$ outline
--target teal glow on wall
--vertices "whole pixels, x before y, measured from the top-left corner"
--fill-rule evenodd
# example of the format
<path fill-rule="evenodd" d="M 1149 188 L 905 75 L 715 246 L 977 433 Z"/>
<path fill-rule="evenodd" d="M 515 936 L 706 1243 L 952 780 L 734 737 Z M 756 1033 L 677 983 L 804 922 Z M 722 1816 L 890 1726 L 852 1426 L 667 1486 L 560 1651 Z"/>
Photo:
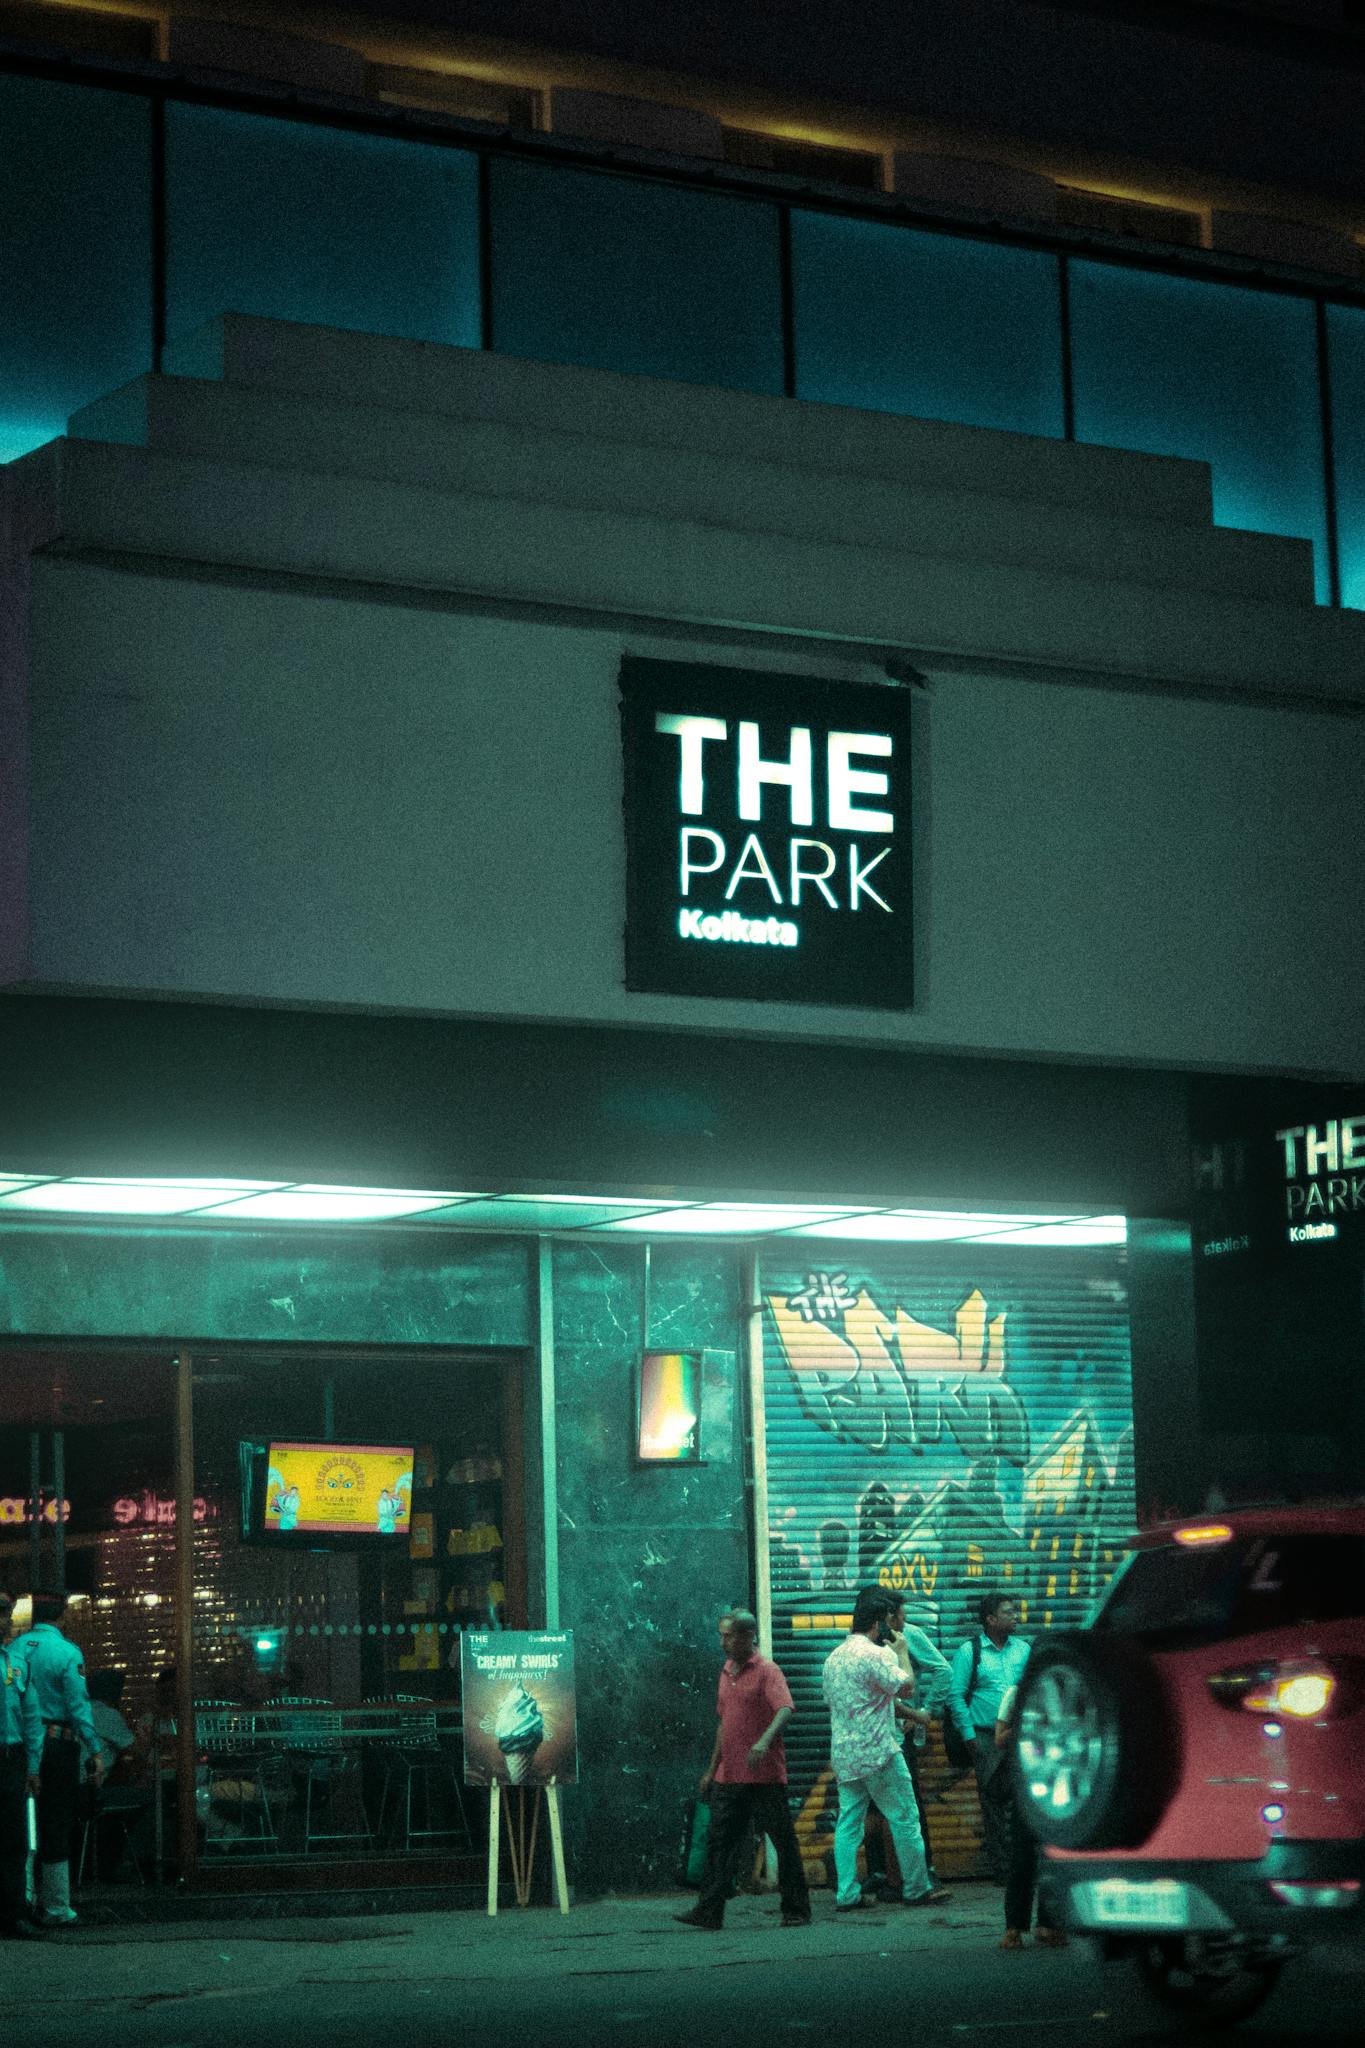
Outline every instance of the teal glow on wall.
<path fill-rule="evenodd" d="M 151 303 L 150 108 L 134 95 L 104 93 L 57 81 L 0 75 L 0 190 L 3 194 L 3 251 L 0 257 L 0 461 L 9 461 L 63 433 L 69 413 L 151 367 Z"/>
<path fill-rule="evenodd" d="M 291 121 L 174 105 L 167 110 L 167 336 L 174 341 L 225 310 L 474 348 L 480 342 L 477 177 L 476 159 L 468 152 Z"/>
<path fill-rule="evenodd" d="M 413 1236 L 398 1230 L 328 1232 L 321 1227 L 302 1232 L 113 1226 L 83 1229 L 16 1228 L 0 1232 L 0 1335 L 33 1337 L 228 1342 L 523 1346 L 531 1341 L 531 1242 L 506 1239 Z"/>
<path fill-rule="evenodd" d="M 1064 433 L 1058 260 L 1054 255 L 862 220 L 796 211 L 791 218 L 797 397 L 805 399 L 1053 437 Z"/>
<path fill-rule="evenodd" d="M 777 210 L 768 204 L 544 165 L 495 158 L 491 174 L 493 347 L 513 355 L 769 393 L 783 390 L 782 320 Z"/>
<path fill-rule="evenodd" d="M 1326 312 L 1342 604 L 1365 610 L 1365 309 L 1330 305 Z"/>
<path fill-rule="evenodd" d="M 1318 599 L 1330 598 L 1324 473 L 1314 307 L 1309 300 L 1076 260 L 1070 266 L 1076 437 L 1088 442 L 1211 463 L 1215 522 L 1222 525 L 1312 540 Z"/>

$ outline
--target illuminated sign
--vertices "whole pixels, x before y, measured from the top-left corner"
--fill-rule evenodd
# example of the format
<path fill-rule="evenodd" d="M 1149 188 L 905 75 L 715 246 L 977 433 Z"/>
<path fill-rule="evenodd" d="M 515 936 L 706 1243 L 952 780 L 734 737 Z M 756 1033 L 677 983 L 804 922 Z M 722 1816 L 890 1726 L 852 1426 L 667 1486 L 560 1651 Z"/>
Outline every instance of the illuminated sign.
<path fill-rule="evenodd" d="M 0 1496 L 0 1526 L 30 1523 L 39 1519 L 51 1525 L 70 1521 L 71 1507 L 69 1500 L 63 1500 L 59 1505 L 55 1497 L 43 1497 L 36 1515 L 33 1500 L 18 1496 Z"/>
<path fill-rule="evenodd" d="M 702 1360 L 700 1353 L 648 1351 L 641 1355 L 639 1372 L 636 1454 L 639 1463 L 680 1463 L 701 1461 L 700 1429 Z"/>
<path fill-rule="evenodd" d="M 626 986 L 634 990 L 893 1009 L 912 1001 L 910 810 L 911 703 L 900 688 L 627 657 L 621 671 L 627 848 Z"/>
<path fill-rule="evenodd" d="M 145 1490 L 140 1495 L 119 1497 L 109 1503 L 107 1511 L 110 1521 L 119 1526 L 172 1526 L 176 1519 L 175 1499 Z M 0 1496 L 0 1526 L 26 1523 L 39 1519 L 49 1524 L 72 1521 L 71 1500 L 63 1500 L 59 1509 L 56 1497 L 44 1496 L 40 1504 L 39 1516 L 35 1516 L 32 1501 L 19 1496 Z M 193 1501 L 193 1518 L 198 1524 L 218 1517 L 218 1508 L 204 1497 L 196 1496 Z"/>
<path fill-rule="evenodd" d="M 1298 1244 L 1337 1239 L 1340 1219 L 1360 1217 L 1365 1211 L 1365 1114 L 1280 1128 L 1274 1138 L 1282 1150 L 1285 1190 L 1285 1218 L 1289 1243 Z"/>
<path fill-rule="evenodd" d="M 1199 1139 L 1195 1155 L 1193 1242 L 1202 1260 L 1237 1263 L 1239 1255 L 1258 1259 L 1275 1252 L 1299 1259 L 1305 1247 L 1336 1247 L 1345 1257 L 1359 1259 L 1365 1251 L 1365 1114 L 1347 1097 L 1347 1114 L 1324 1114 L 1326 1106 L 1306 1091 L 1299 1091 L 1252 1131 L 1212 1132 Z"/>

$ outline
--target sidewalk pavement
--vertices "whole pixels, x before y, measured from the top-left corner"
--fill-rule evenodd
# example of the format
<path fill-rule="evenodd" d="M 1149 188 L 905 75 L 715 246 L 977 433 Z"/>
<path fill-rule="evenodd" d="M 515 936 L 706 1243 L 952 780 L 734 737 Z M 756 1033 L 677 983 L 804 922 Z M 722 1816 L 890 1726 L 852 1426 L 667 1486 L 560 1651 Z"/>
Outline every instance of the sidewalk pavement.
<path fill-rule="evenodd" d="M 995 1887 L 971 1883 L 954 1886 L 952 1899 L 939 1909 L 909 1910 L 894 1905 L 836 1916 L 831 1893 L 816 1893 L 811 1927 L 782 1930 L 776 1894 L 731 1900 L 722 1932 L 715 1935 L 680 1926 L 671 1916 L 689 1909 L 696 1895 L 689 1892 L 595 1900 L 563 1915 L 548 1906 L 502 1909 L 494 1919 L 473 1911 L 343 1919 L 315 1918 L 72 1928 L 40 1942 L 7 1945 L 0 1980 L 0 2016 L 11 2019 L 104 2010 L 115 2002 L 137 2009 L 180 1998 L 238 1997 L 246 1980 L 254 1993 L 313 1984 L 459 1984 L 485 1979 L 632 1976 L 780 1959 L 798 1969 L 802 1960 L 950 1950 L 978 1953 L 996 1943 L 1002 1930 L 1001 1894 Z"/>

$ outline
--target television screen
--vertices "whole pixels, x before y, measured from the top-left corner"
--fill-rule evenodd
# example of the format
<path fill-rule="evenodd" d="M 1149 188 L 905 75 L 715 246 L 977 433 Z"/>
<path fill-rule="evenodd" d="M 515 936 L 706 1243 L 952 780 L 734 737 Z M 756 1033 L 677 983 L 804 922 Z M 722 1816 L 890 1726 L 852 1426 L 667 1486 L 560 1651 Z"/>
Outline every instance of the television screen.
<path fill-rule="evenodd" d="M 352 1535 L 407 1536 L 410 1530 L 414 1448 L 330 1443 L 271 1442 L 269 1449 L 259 1527 L 266 1532 L 311 1536 Z"/>

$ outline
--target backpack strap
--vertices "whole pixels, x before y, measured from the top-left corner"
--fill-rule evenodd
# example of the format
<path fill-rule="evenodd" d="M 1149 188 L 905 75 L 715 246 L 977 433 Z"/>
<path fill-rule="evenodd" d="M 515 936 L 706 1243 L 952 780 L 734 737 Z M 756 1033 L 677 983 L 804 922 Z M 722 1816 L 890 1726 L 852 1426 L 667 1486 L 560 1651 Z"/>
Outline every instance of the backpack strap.
<path fill-rule="evenodd" d="M 981 1652 L 981 1634 L 979 1628 L 973 1638 L 971 1664 L 969 1680 L 964 1696 L 965 1702 L 969 1705 L 979 1679 Z"/>

